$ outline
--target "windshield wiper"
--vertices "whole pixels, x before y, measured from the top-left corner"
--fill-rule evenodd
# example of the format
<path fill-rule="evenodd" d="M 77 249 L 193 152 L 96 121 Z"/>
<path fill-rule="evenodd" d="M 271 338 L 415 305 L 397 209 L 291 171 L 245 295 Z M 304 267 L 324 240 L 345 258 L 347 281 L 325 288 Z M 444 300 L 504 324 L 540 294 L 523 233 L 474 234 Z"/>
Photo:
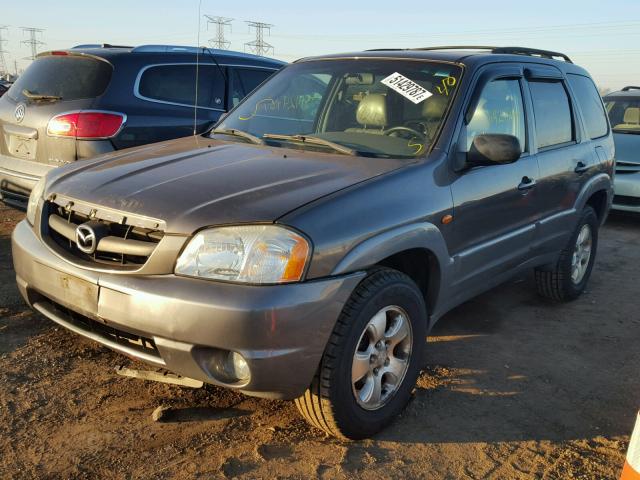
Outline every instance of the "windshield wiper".
<path fill-rule="evenodd" d="M 26 89 L 22 89 L 22 94 L 26 97 L 32 100 L 53 100 L 51 101 L 61 100 L 62 98 L 61 96 L 51 95 L 37 94 L 33 93 Z"/>
<path fill-rule="evenodd" d="M 272 134 L 264 134 L 262 138 L 277 140 L 292 141 L 329 147 L 335 151 L 348 155 L 357 155 L 358 151 L 345 146 L 319 137 L 307 135 L 299 135 L 301 134 L 294 135 Z"/>
<path fill-rule="evenodd" d="M 262 139 L 242 130 L 234 129 L 225 129 L 221 128 L 212 130 L 212 134 L 220 134 L 239 137 L 248 140 L 253 144 L 264 145 L 264 141 Z"/>

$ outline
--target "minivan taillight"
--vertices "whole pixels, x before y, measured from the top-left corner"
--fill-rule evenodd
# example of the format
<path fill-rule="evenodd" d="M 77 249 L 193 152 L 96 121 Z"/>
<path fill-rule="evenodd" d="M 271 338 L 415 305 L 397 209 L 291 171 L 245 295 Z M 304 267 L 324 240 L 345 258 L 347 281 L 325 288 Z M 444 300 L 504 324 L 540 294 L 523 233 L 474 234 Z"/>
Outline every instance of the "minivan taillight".
<path fill-rule="evenodd" d="M 47 128 L 47 134 L 51 136 L 73 137 L 79 139 L 100 139 L 111 138 L 117 134 L 126 120 L 126 116 L 122 113 L 110 112 L 88 111 L 80 111 L 78 112 L 69 112 L 55 116 L 49 122 Z"/>

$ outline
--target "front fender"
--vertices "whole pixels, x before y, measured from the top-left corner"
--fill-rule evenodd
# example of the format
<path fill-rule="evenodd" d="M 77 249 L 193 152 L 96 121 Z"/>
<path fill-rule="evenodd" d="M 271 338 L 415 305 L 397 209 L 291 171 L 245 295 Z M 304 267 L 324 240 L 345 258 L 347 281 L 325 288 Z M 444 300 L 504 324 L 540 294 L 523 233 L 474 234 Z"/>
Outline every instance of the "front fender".
<path fill-rule="evenodd" d="M 391 256 L 411 249 L 422 249 L 427 251 L 434 257 L 438 264 L 437 269 L 440 278 L 432 279 L 439 287 L 430 316 L 437 319 L 442 313 L 439 307 L 444 304 L 443 297 L 448 290 L 447 286 L 451 284 L 451 277 L 453 268 L 453 260 L 450 255 L 445 241 L 440 230 L 433 223 L 421 222 L 402 226 L 383 232 L 360 243 L 350 250 L 338 263 L 332 271 L 332 275 L 340 275 L 361 270 L 365 270 Z"/>

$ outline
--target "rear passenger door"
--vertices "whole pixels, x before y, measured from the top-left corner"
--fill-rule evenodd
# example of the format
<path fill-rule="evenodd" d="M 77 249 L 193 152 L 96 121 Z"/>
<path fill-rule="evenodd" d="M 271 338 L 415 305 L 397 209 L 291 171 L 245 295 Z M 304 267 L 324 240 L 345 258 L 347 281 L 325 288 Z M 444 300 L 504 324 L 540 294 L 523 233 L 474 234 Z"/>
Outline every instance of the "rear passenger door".
<path fill-rule="evenodd" d="M 561 72 L 553 66 L 536 66 L 525 69 L 533 116 L 534 130 L 532 150 L 536 153 L 540 170 L 540 176 L 537 187 L 539 195 L 538 207 L 540 219 L 536 234 L 534 246 L 536 254 L 555 253 L 564 247 L 568 235 L 573 229 L 573 209 L 578 195 L 591 167 L 595 164 L 595 152 L 585 138 L 578 115 L 567 84 Z"/>
<path fill-rule="evenodd" d="M 538 168 L 536 159 L 529 151 L 527 115 L 523 98 L 522 68 L 515 66 L 482 74 L 490 76 L 491 80 L 483 86 L 476 87 L 480 91 L 475 110 L 467 114 L 470 119 L 463 127 L 458 143 L 458 149 L 465 157 L 475 136 L 490 133 L 507 134 L 515 136 L 519 139 L 523 152 L 520 159 L 512 164 L 484 166 L 461 171 L 451 185 L 454 205 L 454 228 L 449 243 L 456 265 L 456 286 L 464 296 L 483 290 L 526 260 L 534 237 Z"/>

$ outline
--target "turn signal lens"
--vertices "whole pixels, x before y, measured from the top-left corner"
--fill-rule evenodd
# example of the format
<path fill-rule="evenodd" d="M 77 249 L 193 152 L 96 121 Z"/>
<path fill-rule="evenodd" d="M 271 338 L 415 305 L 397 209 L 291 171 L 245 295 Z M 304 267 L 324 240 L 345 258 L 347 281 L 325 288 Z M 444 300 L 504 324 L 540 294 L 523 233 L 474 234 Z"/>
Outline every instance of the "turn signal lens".
<path fill-rule="evenodd" d="M 72 137 L 80 139 L 87 139 L 110 138 L 116 135 L 124 123 L 126 118 L 124 114 L 112 112 L 103 112 L 81 111 L 62 114 L 52 118 L 49 122 L 47 129 L 47 135 L 54 136 Z"/>

